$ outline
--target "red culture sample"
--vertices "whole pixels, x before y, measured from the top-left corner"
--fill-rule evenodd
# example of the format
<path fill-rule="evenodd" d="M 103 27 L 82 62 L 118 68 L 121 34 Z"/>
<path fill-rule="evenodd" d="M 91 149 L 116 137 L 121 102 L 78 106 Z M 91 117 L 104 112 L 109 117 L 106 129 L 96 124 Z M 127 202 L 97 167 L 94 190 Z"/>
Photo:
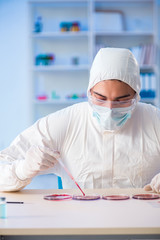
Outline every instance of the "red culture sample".
<path fill-rule="evenodd" d="M 73 195 L 72 199 L 75 200 L 96 200 L 100 199 L 100 195 L 84 195 L 86 196 L 82 195 Z"/>
<path fill-rule="evenodd" d="M 107 200 L 125 200 L 130 199 L 130 196 L 121 194 L 117 194 L 119 195 L 104 195 L 103 194 L 102 199 Z"/>
<path fill-rule="evenodd" d="M 44 199 L 47 200 L 63 200 L 72 199 L 72 196 L 68 194 L 51 194 L 53 195 L 44 196 Z"/>
<path fill-rule="evenodd" d="M 140 200 L 152 200 L 160 198 L 160 196 L 157 194 L 135 194 L 137 195 L 133 195 L 132 198 Z"/>

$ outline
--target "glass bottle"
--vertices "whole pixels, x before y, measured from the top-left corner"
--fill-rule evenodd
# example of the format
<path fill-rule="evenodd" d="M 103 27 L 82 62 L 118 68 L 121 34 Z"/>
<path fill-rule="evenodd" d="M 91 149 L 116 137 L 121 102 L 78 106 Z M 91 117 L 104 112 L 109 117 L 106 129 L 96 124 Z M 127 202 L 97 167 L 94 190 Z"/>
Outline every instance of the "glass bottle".
<path fill-rule="evenodd" d="M 6 218 L 6 198 L 4 197 L 0 197 L 0 218 Z"/>

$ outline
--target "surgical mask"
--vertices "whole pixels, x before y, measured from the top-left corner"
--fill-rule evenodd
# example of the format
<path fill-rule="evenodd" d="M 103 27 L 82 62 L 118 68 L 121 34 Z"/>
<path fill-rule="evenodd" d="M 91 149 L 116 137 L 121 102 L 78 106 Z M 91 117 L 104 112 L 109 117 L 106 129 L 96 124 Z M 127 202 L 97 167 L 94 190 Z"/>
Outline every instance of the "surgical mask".
<path fill-rule="evenodd" d="M 101 126 L 106 130 L 113 132 L 120 129 L 127 121 L 131 116 L 132 112 L 135 107 L 136 103 L 136 98 L 130 100 L 124 101 L 104 101 L 99 99 L 93 98 L 91 95 L 89 98 L 89 102 L 93 110 L 93 115 L 97 120 L 100 125 Z M 112 104 L 113 107 L 111 108 L 105 106 L 109 103 Z"/>

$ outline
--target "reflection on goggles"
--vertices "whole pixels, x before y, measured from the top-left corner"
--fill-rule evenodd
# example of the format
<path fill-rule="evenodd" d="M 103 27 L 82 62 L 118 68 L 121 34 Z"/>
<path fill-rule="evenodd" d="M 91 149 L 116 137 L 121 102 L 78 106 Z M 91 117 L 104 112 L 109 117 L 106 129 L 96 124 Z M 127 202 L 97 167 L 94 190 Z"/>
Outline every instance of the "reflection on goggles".
<path fill-rule="evenodd" d="M 91 104 L 99 105 L 103 107 L 109 107 L 111 106 L 113 108 L 120 108 L 127 107 L 133 105 L 136 101 L 136 97 L 135 97 L 132 99 L 124 101 L 111 101 L 98 99 L 90 95 L 89 95 L 88 99 Z"/>

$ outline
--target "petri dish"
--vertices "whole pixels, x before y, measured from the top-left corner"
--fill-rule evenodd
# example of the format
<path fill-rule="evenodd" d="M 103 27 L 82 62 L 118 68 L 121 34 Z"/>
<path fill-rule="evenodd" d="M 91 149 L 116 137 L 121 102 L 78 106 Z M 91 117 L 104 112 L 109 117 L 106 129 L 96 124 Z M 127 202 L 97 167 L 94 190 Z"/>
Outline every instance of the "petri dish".
<path fill-rule="evenodd" d="M 44 199 L 47 200 L 52 200 L 50 201 L 55 200 L 65 200 L 72 199 L 72 196 L 68 194 L 54 194 L 50 195 L 44 196 Z"/>
<path fill-rule="evenodd" d="M 73 195 L 72 198 L 74 200 L 96 200 L 100 199 L 100 195 L 84 195 L 86 196 L 82 195 Z"/>
<path fill-rule="evenodd" d="M 102 199 L 107 200 L 125 200 L 130 199 L 130 196 L 122 194 L 118 194 L 116 195 L 104 195 L 103 194 Z"/>
<path fill-rule="evenodd" d="M 140 200 L 152 200 L 160 198 L 160 196 L 157 194 L 135 194 L 137 195 L 133 195 L 132 198 Z"/>

